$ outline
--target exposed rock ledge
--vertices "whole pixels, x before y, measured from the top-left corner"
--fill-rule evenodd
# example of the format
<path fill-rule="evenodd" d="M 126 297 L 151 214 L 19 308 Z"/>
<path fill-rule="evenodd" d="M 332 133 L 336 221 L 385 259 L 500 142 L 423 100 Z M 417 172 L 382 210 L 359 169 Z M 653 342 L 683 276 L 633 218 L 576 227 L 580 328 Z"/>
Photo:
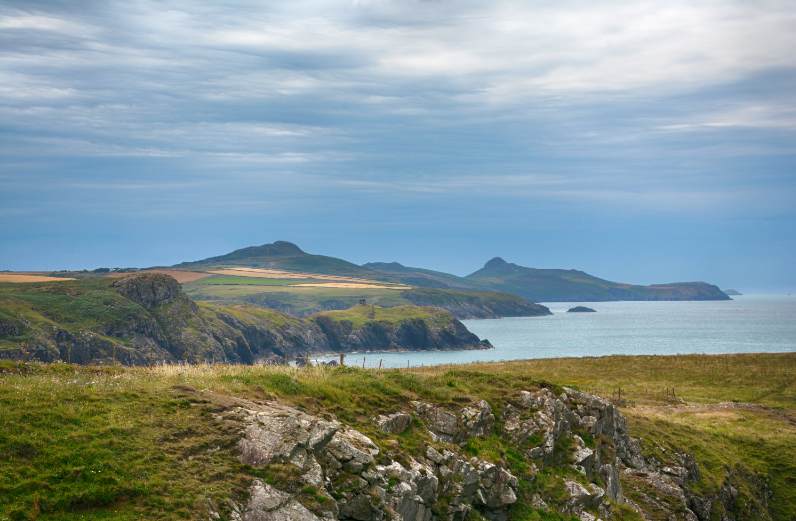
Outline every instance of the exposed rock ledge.
<path fill-rule="evenodd" d="M 717 503 L 728 511 L 739 492 L 728 482 L 716 496 L 706 497 L 690 492 L 689 484 L 699 480 L 699 468 L 692 455 L 676 454 L 681 466 L 662 466 L 658 460 L 645 458 L 638 440 L 628 436 L 626 418 L 608 401 L 564 387 L 565 392 L 556 397 L 550 390 L 524 391 L 503 406 L 499 423 L 486 400 L 453 412 L 425 402 L 412 402 L 413 413 L 401 412 L 373 419 L 381 431 L 395 435 L 414 427 L 431 437 L 421 454 L 407 455 L 394 440 L 382 440 L 381 448 L 368 437 L 334 419 L 322 419 L 274 402 L 229 409 L 223 417 L 242 426 L 238 460 L 257 468 L 272 466 L 281 478 L 271 485 L 255 478 L 248 488 L 248 499 L 209 506 L 209 519 L 220 519 L 220 512 L 237 521 L 319 521 L 326 520 L 387 521 L 466 521 L 473 509 L 489 521 L 505 521 L 512 505 L 517 502 L 520 480 L 533 484 L 537 474 L 547 467 L 569 466 L 577 472 L 548 475 L 555 487 L 542 489 L 530 498 L 530 506 L 537 510 L 554 510 L 582 521 L 611 520 L 621 504 L 628 505 L 645 519 L 709 521 Z M 462 454 L 468 439 L 497 435 L 508 441 L 530 461 L 526 474 L 515 476 L 501 464 Z M 760 501 L 768 502 L 764 486 Z M 636 500 L 626 497 L 628 488 Z"/>

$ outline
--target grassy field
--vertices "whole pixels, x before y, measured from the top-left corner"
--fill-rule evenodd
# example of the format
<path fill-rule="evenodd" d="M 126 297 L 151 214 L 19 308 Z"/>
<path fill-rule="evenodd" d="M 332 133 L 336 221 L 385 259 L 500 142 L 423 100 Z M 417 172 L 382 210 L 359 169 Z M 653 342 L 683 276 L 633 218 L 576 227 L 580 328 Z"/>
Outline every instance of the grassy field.
<path fill-rule="evenodd" d="M 774 519 L 792 519 L 796 509 L 796 451 L 792 449 L 796 433 L 796 353 L 753 355 L 555 359 L 381 371 L 354 368 L 234 366 L 166 366 L 152 370 L 115 367 L 103 368 L 0 362 L 0 515 L 2 519 L 199 519 L 206 497 L 219 504 L 229 497 L 239 498 L 252 476 L 264 472 L 241 464 L 228 454 L 240 436 L 212 415 L 242 398 L 258 402 L 274 398 L 320 416 L 334 415 L 382 443 L 384 439 L 370 419 L 376 415 L 409 408 L 410 400 L 421 399 L 454 408 L 476 399 L 487 398 L 499 415 L 502 404 L 523 389 L 533 389 L 543 380 L 562 385 L 599 389 L 606 396 L 621 385 L 629 400 L 622 411 L 628 418 L 631 435 L 641 435 L 646 453 L 682 450 L 695 454 L 704 478 L 697 486 L 709 491 L 721 481 L 726 468 L 737 469 L 739 464 L 770 478 Z M 643 389 L 662 390 L 671 386 L 686 404 L 660 393 L 643 393 Z M 414 437 L 401 440 L 403 449 L 411 453 L 423 447 Z M 521 505 L 510 512 L 512 521 L 529 520 Z M 493 457 L 485 442 L 479 457 Z M 757 402 L 761 407 L 742 406 L 738 402 Z"/>
<path fill-rule="evenodd" d="M 196 283 L 195 286 L 208 285 L 231 285 L 235 286 L 240 285 L 263 286 L 285 286 L 299 284 L 303 282 L 307 282 L 307 279 L 277 279 L 258 277 L 251 277 L 228 275 L 216 275 L 202 280 Z"/>
<path fill-rule="evenodd" d="M 429 320 L 441 329 L 445 328 L 449 321 L 453 319 L 452 315 L 446 311 L 431 307 L 399 306 L 387 309 L 375 306 L 359 306 L 345 310 L 324 312 L 323 315 L 329 317 L 338 322 L 347 321 L 351 323 L 351 327 L 355 329 L 361 328 L 370 322 L 386 322 L 392 324 L 413 320 Z"/>
<path fill-rule="evenodd" d="M 86 329 L 123 323 L 141 316 L 144 310 L 120 295 L 110 287 L 116 280 L 109 278 L 94 278 L 79 280 L 67 280 L 21 283 L 0 283 L 0 321 L 14 324 L 21 330 L 43 330 L 56 324 L 74 334 Z M 0 348 L 17 348 L 19 343 L 27 338 L 27 334 L 19 337 L 0 337 Z"/>

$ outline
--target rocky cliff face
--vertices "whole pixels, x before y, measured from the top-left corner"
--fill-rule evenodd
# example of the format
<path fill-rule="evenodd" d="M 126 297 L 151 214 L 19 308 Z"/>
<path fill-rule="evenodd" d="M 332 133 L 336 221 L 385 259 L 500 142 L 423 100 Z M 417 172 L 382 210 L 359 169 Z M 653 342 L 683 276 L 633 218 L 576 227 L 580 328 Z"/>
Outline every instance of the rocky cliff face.
<path fill-rule="evenodd" d="M 70 322 L 60 321 L 52 310 L 37 310 L 46 326 L 32 324 L 23 317 L 18 322 L 7 320 L 0 323 L 0 335 L 17 336 L 23 332 L 30 337 L 29 358 L 49 362 L 59 360 L 82 364 L 120 363 L 126 365 L 144 365 L 187 360 L 190 364 L 211 361 L 249 364 L 264 360 L 270 363 L 285 363 L 286 359 L 326 353 L 361 351 L 484 349 L 492 347 L 487 341 L 481 341 L 446 311 L 436 309 L 418 310 L 418 318 L 394 321 L 370 321 L 354 328 L 351 323 L 321 314 L 305 319 L 244 305 L 218 306 L 198 305 L 186 296 L 175 279 L 165 274 L 145 273 L 122 278 L 112 284 L 113 293 L 103 296 L 111 310 L 124 308 L 126 312 L 93 313 L 103 319 L 77 332 Z M 20 359 L 23 355 L 19 348 L 0 352 L 0 357 Z M 446 315 L 443 322 L 436 320 L 440 314 Z M 108 309 L 98 306 L 95 310 Z"/>
<path fill-rule="evenodd" d="M 430 321 L 421 319 L 413 319 L 397 324 L 373 322 L 358 328 L 353 328 L 350 322 L 334 320 L 331 316 L 318 315 L 314 317 L 314 321 L 329 340 L 332 351 L 339 352 L 432 350 L 455 350 L 488 349 L 493 348 L 487 340 L 481 340 L 456 319 L 451 319 L 443 328 Z"/>
<path fill-rule="evenodd" d="M 613 404 L 597 397 L 566 388 L 557 396 L 548 389 L 521 392 L 502 407 L 498 416 L 485 400 L 454 411 L 421 401 L 411 402 L 411 409 L 373 419 L 379 438 L 371 438 L 331 417 L 319 418 L 275 402 L 231 408 L 217 417 L 239 428 L 241 435 L 235 453 L 240 461 L 278 476 L 269 483 L 255 478 L 248 487 L 248 499 L 223 505 L 209 505 L 209 518 L 218 520 L 222 514 L 243 521 L 263 520 L 310 521 L 332 520 L 381 521 L 462 521 L 483 519 L 502 521 L 516 517 L 516 507 L 535 510 L 544 518 L 557 519 L 572 516 L 583 521 L 623 519 L 706 521 L 748 519 L 737 513 L 738 490 L 728 480 L 715 495 L 698 494 L 690 490 L 699 479 L 699 466 L 691 455 L 680 453 L 675 456 L 680 465 L 666 465 L 643 454 L 639 440 L 628 435 L 626 419 Z M 473 440 L 497 440 L 527 462 L 522 472 L 515 474 L 503 462 L 466 454 Z M 766 519 L 767 497 L 763 480 L 749 517 Z M 413 438 L 426 440 L 413 453 L 397 440 Z"/>

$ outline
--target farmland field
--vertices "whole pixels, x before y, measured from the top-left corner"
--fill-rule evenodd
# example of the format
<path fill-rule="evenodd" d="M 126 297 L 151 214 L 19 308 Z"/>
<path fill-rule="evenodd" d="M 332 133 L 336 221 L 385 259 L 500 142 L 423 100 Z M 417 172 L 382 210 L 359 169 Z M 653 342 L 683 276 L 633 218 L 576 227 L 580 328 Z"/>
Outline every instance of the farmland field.
<path fill-rule="evenodd" d="M 71 278 L 52 277 L 37 275 L 33 275 L 22 273 L 0 273 L 0 282 L 10 282 L 15 283 L 34 282 L 57 281 L 70 280 L 75 280 Z"/>

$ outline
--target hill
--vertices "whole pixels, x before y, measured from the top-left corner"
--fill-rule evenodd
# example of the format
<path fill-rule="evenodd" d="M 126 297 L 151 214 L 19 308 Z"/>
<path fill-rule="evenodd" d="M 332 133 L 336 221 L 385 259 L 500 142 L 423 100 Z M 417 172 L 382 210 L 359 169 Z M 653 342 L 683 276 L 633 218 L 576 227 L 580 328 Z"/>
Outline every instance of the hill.
<path fill-rule="evenodd" d="M 591 521 L 597 519 L 620 521 L 791 521 L 796 513 L 793 387 L 795 355 L 791 354 L 610 357 L 538 360 L 382 371 L 351 367 L 312 367 L 204 365 L 145 368 L 97 367 L 0 361 L 0 519 L 115 519 L 199 519 L 311 521 Z"/>
<path fill-rule="evenodd" d="M 196 363 L 213 361 L 250 364 L 263 359 L 277 364 L 307 355 L 369 351 L 474 349 L 484 349 L 492 347 L 468 331 L 450 312 L 435 307 L 403 306 L 384 309 L 374 306 L 360 306 L 345 312 L 326 312 L 304 319 L 245 304 L 222 306 L 195 303 L 183 292 L 175 279 L 165 274 L 143 273 L 116 279 L 112 278 L 0 284 L 0 358 L 40 360 L 45 362 L 70 361 L 85 364 L 106 364 L 144 365 L 184 361 Z"/>
<path fill-rule="evenodd" d="M 446 273 L 419 268 L 407 267 L 395 262 L 387 263 L 377 262 L 363 264 L 362 267 L 371 270 L 396 277 L 403 283 L 420 287 L 441 288 L 472 289 L 482 289 L 479 285 L 461 277 Z"/>
<path fill-rule="evenodd" d="M 418 268 L 405 267 L 398 263 L 383 263 L 379 262 L 364 264 L 365 268 L 398 278 L 401 282 L 410 280 L 418 286 L 440 287 L 444 285 L 451 288 L 503 292 L 515 295 L 532 302 L 578 302 L 632 300 L 729 300 L 728 296 L 712 285 L 702 282 L 677 283 L 643 286 L 617 283 L 598 278 L 579 270 L 539 269 L 522 267 L 497 257 L 486 263 L 483 268 L 465 277 L 458 277 L 454 275 Z"/>
<path fill-rule="evenodd" d="M 221 303 L 246 303 L 302 317 L 324 311 L 349 309 L 363 299 L 368 303 L 386 307 L 409 305 L 434 306 L 446 309 L 460 319 L 530 316 L 542 316 L 551 314 L 547 308 L 526 301 L 520 297 L 477 287 L 473 284 L 460 282 L 456 276 L 425 270 L 415 270 L 411 273 L 389 273 L 359 266 L 343 260 L 325 256 L 307 254 L 294 244 L 282 240 L 271 244 L 244 248 L 225 255 L 177 265 L 173 269 L 201 271 L 210 276 L 186 282 L 183 288 L 190 297 L 198 301 Z"/>
<path fill-rule="evenodd" d="M 184 290 L 193 300 L 221 304 L 244 303 L 272 309 L 299 317 L 305 317 L 322 311 L 347 309 L 358 304 L 360 300 L 386 308 L 405 305 L 434 306 L 449 310 L 457 319 L 490 318 L 530 316 L 543 316 L 551 314 L 548 308 L 527 301 L 518 296 L 500 292 L 444 289 L 421 287 L 384 288 L 371 285 L 362 285 L 358 287 L 339 287 L 329 286 L 307 287 L 292 283 L 263 283 L 258 279 L 237 277 L 233 280 L 214 276 L 182 284 Z"/>
<path fill-rule="evenodd" d="M 702 282 L 675 283 L 645 286 L 617 283 L 598 278 L 578 270 L 538 269 L 519 266 L 496 257 L 486 263 L 483 268 L 467 276 L 466 279 L 481 287 L 511 293 L 536 302 L 552 302 L 556 301 L 573 302 L 634 300 L 731 300 L 718 287 Z"/>
<path fill-rule="evenodd" d="M 394 282 L 393 278 L 388 277 L 381 273 L 366 269 L 338 258 L 305 253 L 295 244 L 284 241 L 277 241 L 271 244 L 243 248 L 227 254 L 196 261 L 180 263 L 172 267 L 185 269 L 202 270 L 206 271 L 215 267 L 235 266 L 265 269 L 272 269 L 342 276 Z"/>

